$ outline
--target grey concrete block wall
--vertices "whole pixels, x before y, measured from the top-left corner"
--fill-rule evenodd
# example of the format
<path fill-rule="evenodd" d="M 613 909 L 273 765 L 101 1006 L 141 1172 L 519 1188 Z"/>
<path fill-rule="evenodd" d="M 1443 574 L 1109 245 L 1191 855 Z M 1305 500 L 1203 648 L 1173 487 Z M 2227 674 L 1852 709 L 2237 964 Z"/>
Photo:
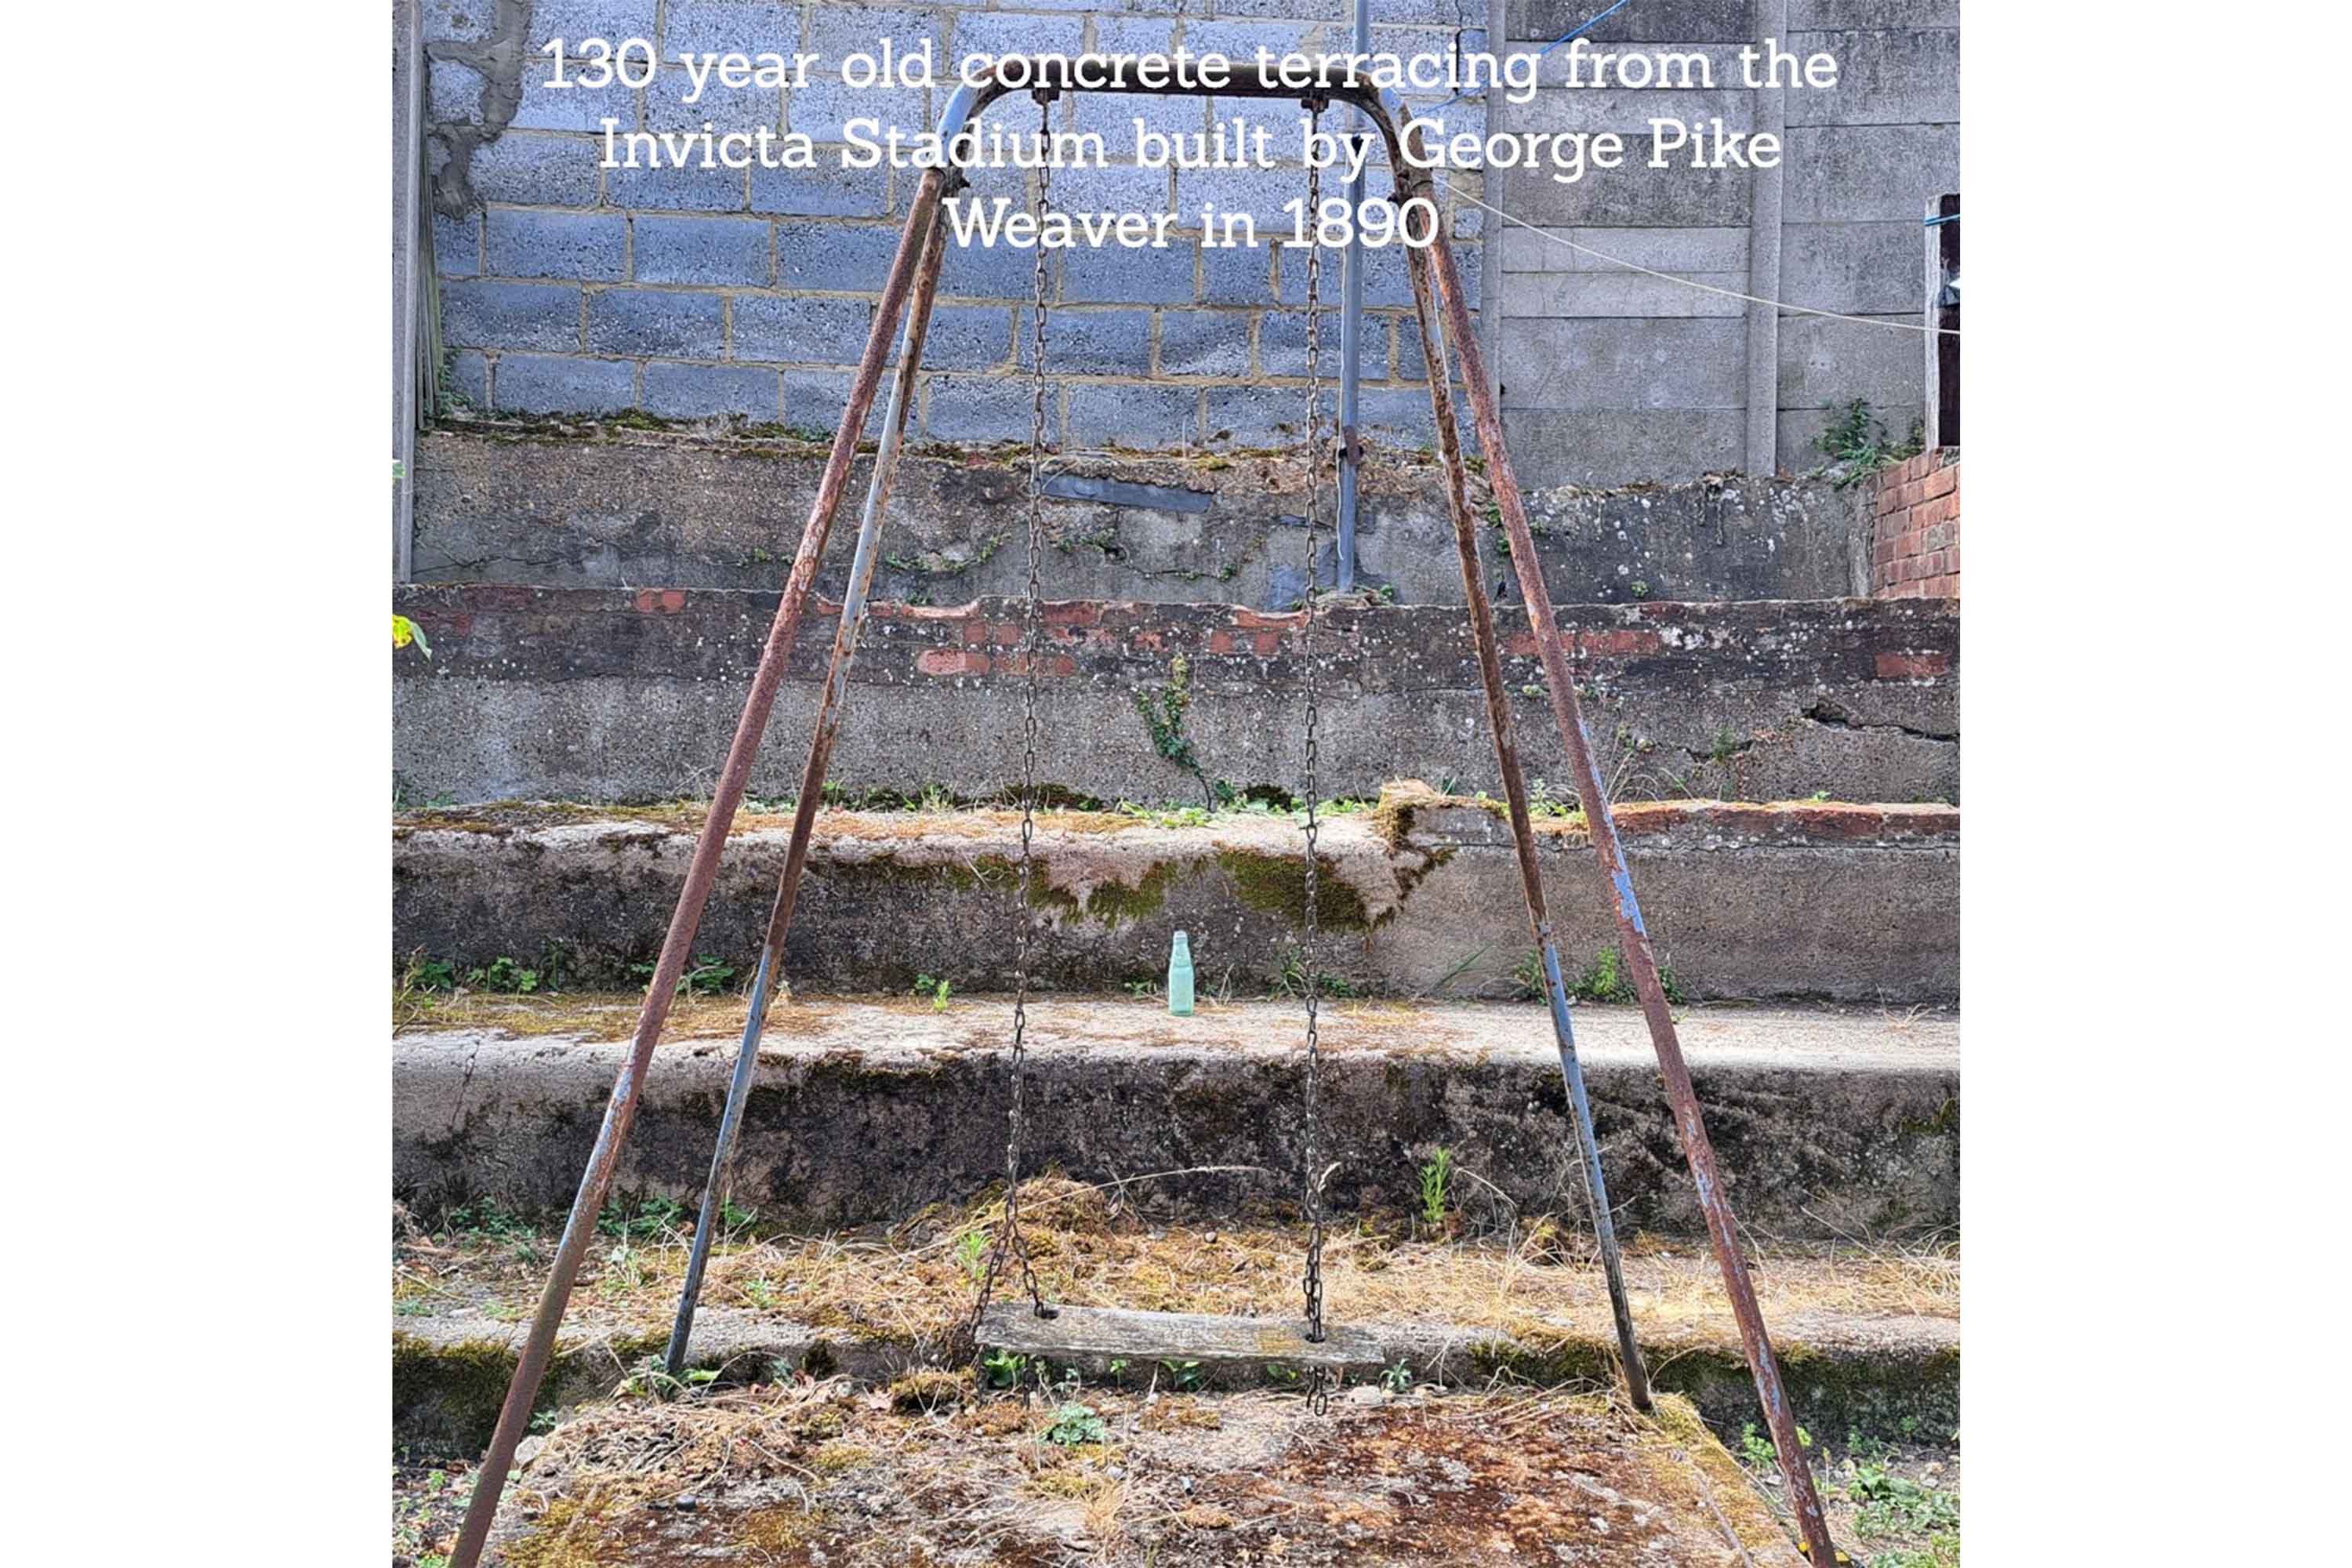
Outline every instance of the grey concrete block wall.
<path fill-rule="evenodd" d="M 811 51 L 833 61 L 887 37 L 904 46 L 932 39 L 943 71 L 969 51 L 1254 49 L 1343 45 L 1342 6 L 1321 0 L 1038 0 L 870 5 L 827 0 L 424 0 L 430 75 L 428 104 L 449 392 L 479 406 L 523 414 L 646 412 L 829 430 L 835 423 L 918 178 L 911 170 L 842 170 L 827 146 L 812 171 L 601 168 L 603 119 L 646 132 L 776 128 L 837 143 L 845 119 L 865 114 L 913 132 L 931 125 L 945 90 L 845 89 L 821 67 L 805 89 L 728 89 L 713 79 L 701 102 L 684 105 L 685 71 L 670 63 L 647 88 L 549 89 L 548 38 L 648 38 L 665 61 L 682 51 Z M 1052 257 L 1049 438 L 1085 447 L 1278 444 L 1297 439 L 1303 401 L 1304 258 L 1260 248 L 1202 248 L 1194 216 L 1202 200 L 1258 214 L 1262 242 L 1287 226 L 1281 204 L 1306 192 L 1304 170 L 1170 173 L 1130 166 L 1057 172 L 1057 206 L 1176 210 L 1180 243 L 1166 251 L 1117 249 Z M 1008 383 L 1018 309 L 1033 296 L 1032 252 L 972 247 L 950 252 L 917 431 L 943 440 L 1025 439 L 1031 401 Z M 1391 255 L 1371 263 L 1365 404 L 1367 434 L 1411 445 L 1428 440 L 1430 417 L 1402 268 Z M 1260 104 L 1079 95 L 1054 106 L 1056 126 L 1103 132 L 1114 163 L 1131 153 L 1131 117 L 1161 131 L 1201 132 L 1237 112 L 1293 140 L 1286 113 Z M 1375 0 L 1376 47 L 1408 52 L 1485 47 L 1485 0 Z M 1465 204 L 1452 217 L 1465 282 L 1479 285 L 1482 214 Z M 1326 256 L 1323 376 L 1337 370 L 1339 265 Z M 979 193 L 1028 200 L 1030 177 L 1010 171 L 975 174 Z M 1008 128 L 1031 124 L 1025 99 L 995 110 Z M 1475 129 L 1484 110 L 1460 104 L 1448 119 Z"/>
<path fill-rule="evenodd" d="M 1898 437 L 1922 411 L 1922 355 L 1916 333 L 1782 312 L 1771 330 L 1775 390 L 1769 457 L 1749 440 L 1748 308 L 1743 301 L 1616 268 L 1593 251 L 1739 294 L 1754 293 L 1816 310 L 1916 322 L 1921 305 L 1921 215 L 1927 197 L 1958 189 L 1958 3 L 1951 0 L 1643 0 L 1592 28 L 1594 43 L 1670 47 L 1707 59 L 1717 89 L 1542 89 L 1529 105 L 1496 105 L 1496 124 L 1512 130 L 1613 130 L 1629 133 L 1625 166 L 1563 185 L 1532 171 L 1491 173 L 1487 197 L 1545 232 L 1509 227 L 1488 239 L 1501 246 L 1504 405 L 1517 467 L 1533 482 L 1607 485 L 1737 468 L 1804 471 L 1822 461 L 1814 443 L 1837 406 L 1863 397 Z M 1768 35 L 1799 57 L 1827 50 L 1840 62 L 1836 87 L 1784 92 L 1785 141 L 1777 224 L 1754 171 L 1647 167 L 1651 114 L 1751 127 L 1760 93 L 1725 86 L 1738 80 L 1737 47 Z M 1591 15 L 1585 0 L 1508 0 L 1510 47 L 1538 48 Z M 1750 259 L 1778 257 L 1778 274 L 1759 289 Z M 1567 57 L 1554 54 L 1541 79 L 1560 83 Z"/>

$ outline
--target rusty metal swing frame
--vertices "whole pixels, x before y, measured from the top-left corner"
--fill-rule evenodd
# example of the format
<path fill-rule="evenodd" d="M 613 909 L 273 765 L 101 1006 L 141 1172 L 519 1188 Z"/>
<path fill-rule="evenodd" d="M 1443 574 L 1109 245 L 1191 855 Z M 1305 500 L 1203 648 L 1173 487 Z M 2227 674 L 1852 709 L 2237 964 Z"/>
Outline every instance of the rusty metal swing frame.
<path fill-rule="evenodd" d="M 746 1079 L 789 927 L 867 603 L 882 523 L 947 248 L 944 199 L 963 184 L 961 171 L 929 167 L 919 182 L 807 522 L 654 971 L 630 1053 L 620 1072 L 451 1555 L 453 1568 L 476 1568 L 551 1360 L 565 1310 L 629 1131 L 808 602 L 903 312 L 897 364 L 783 867 L 749 1004 L 737 1079 Z M 1562 741 L 1598 858 L 1612 889 L 1620 944 L 1631 972 L 1763 1413 L 1772 1435 L 1806 1551 L 1814 1563 L 1837 1560 L 1759 1308 L 1581 713 L 1570 663 L 1545 582 L 1450 244 L 1441 235 L 1427 247 L 1406 247 L 1450 508 L 1494 742 L 1602 1250 L 1630 1396 L 1648 1408 L 1648 1388 L 1617 1266 L 1617 1252 L 1541 880 L 1492 609 L 1476 556 L 1475 522 L 1449 384 L 1450 363 L 1458 364 Z M 1151 82 L 1130 61 L 1109 57 L 1002 60 L 982 83 L 962 83 L 946 103 L 939 130 L 944 145 L 996 100 L 1016 93 L 1058 95 L 1072 90 L 1300 100 L 1310 108 L 1352 104 L 1382 136 L 1398 206 L 1436 193 L 1430 170 L 1412 166 L 1402 155 L 1410 110 L 1394 93 L 1331 65 L 1303 87 L 1277 70 L 1234 69 L 1223 80 L 1204 80 L 1197 61 L 1160 60 Z M 698 1258 L 705 1249 L 742 1096 L 731 1094 L 698 1228 Z M 668 1354 L 673 1368 L 681 1363 L 698 1281 L 689 1279 Z"/>

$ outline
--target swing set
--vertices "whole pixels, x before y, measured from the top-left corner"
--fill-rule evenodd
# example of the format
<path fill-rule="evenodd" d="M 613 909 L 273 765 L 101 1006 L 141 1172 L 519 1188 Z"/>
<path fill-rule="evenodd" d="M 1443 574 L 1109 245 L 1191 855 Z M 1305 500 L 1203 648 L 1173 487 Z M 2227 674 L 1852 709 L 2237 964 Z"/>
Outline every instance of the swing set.
<path fill-rule="evenodd" d="M 947 199 L 964 185 L 961 170 L 942 165 L 924 171 L 905 224 L 795 558 L 648 987 L 631 1052 L 623 1065 L 479 1473 L 451 1563 L 476 1568 L 637 1105 L 748 781 L 897 331 L 898 354 L 796 807 L 666 1359 L 670 1373 L 683 1369 L 698 1296 L 867 608 L 879 538 L 949 242 Z M 1815 1563 L 1839 1562 L 1759 1309 L 1582 717 L 1451 245 L 1407 246 L 1407 257 L 1440 456 L 1493 740 L 1570 1108 L 1571 1136 L 1612 1302 L 1629 1401 L 1646 1412 L 1651 1405 L 1545 896 L 1494 616 L 1477 554 L 1449 374 L 1456 367 L 1486 457 L 1549 696 L 1593 844 L 1612 889 L 1621 949 L 1628 963 L 1759 1401 L 1787 1479 L 1805 1551 Z M 1307 167 L 1306 600 L 1297 627 L 1305 679 L 1305 870 L 1300 967 L 1307 979 L 1302 1204 L 1307 1226 L 1299 1358 L 1307 1367 L 1310 1407 L 1326 1407 L 1333 1373 L 1321 1278 L 1324 1184 L 1316 947 L 1318 938 L 1318 688 L 1313 652 L 1320 474 L 1339 448 L 1323 434 L 1318 346 L 1322 248 L 1313 230 L 1320 210 L 1320 166 Z M 1299 102 L 1315 126 L 1334 103 L 1361 110 L 1384 142 L 1400 215 L 1414 201 L 1435 206 L 1432 174 L 1402 154 L 1411 111 L 1394 92 L 1343 62 L 1326 62 L 1304 87 L 1278 68 L 1224 70 L 1213 84 L 1186 58 L 1038 57 L 999 59 L 992 75 L 960 86 L 946 103 L 939 136 L 951 145 L 992 102 L 1025 91 L 1049 132 L 1052 103 L 1082 82 L 1087 90 L 1125 94 L 1214 94 Z M 1033 891 L 1049 317 L 1048 247 L 1037 246 L 1028 368 L 1032 383 L 1023 673 L 1019 887 Z M 990 1323 L 1020 1310 L 992 1299 L 1008 1264 L 1018 1265 L 1028 1309 L 1038 1319 L 1053 1319 L 1021 1231 L 1031 920 L 1016 921 L 1004 1215 L 969 1313 L 949 1352 L 974 1357 Z M 1171 1314 L 1120 1313 L 1129 1322 L 1160 1320 L 1171 1348 L 1203 1321 Z M 1052 168 L 1041 164 L 1034 214 L 1042 226 L 1051 207 Z"/>

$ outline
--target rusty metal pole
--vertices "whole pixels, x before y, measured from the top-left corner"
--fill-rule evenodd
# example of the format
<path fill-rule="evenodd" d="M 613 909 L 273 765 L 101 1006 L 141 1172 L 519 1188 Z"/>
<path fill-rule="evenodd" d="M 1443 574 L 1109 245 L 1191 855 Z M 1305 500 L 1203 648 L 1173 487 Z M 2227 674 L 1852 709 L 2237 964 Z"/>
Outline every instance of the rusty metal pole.
<path fill-rule="evenodd" d="M 451 1560 L 451 1568 L 476 1568 L 548 1365 L 574 1282 L 636 1110 L 643 1082 L 681 978 L 737 808 L 746 788 L 874 396 L 884 374 L 895 329 L 919 268 L 923 241 L 936 219 L 944 185 L 942 170 L 927 171 L 917 191 L 819 488 L 659 955 L 629 1057 L 620 1072 L 476 1483 Z"/>
<path fill-rule="evenodd" d="M 1532 815 L 1516 742 L 1514 721 L 1500 664 L 1492 607 L 1483 584 L 1475 523 L 1467 501 L 1466 477 L 1448 387 L 1444 341 L 1436 318 L 1426 254 L 1420 247 L 1406 247 L 1439 448 L 1445 467 L 1450 509 L 1498 767 L 1501 774 L 1530 923 L 1537 940 L 1580 1163 L 1605 1275 L 1628 1394 L 1635 1408 L 1645 1413 L 1654 1408 L 1646 1371 L 1637 1341 L 1587 1089 L 1578 1058 L 1531 826 Z"/>
<path fill-rule="evenodd" d="M 1567 752 L 1601 868 L 1613 888 L 1618 934 L 1639 996 L 1699 1201 L 1808 1551 L 1816 1565 L 1835 1563 L 1835 1552 L 1765 1326 L 1676 1032 L 1579 704 L 1576 689 L 1505 441 L 1503 426 L 1486 380 L 1451 248 L 1440 242 L 1427 250 L 1460 353 L 1461 380 L 1471 403 L 1496 499 L 1511 544 L 1511 556 L 1547 679 L 1553 715 Z"/>
<path fill-rule="evenodd" d="M 926 241 L 921 272 L 907 316 L 899 358 L 861 520 L 853 563 L 795 810 L 793 826 L 748 1005 L 747 1017 L 706 1185 L 665 1363 L 667 1373 L 677 1378 L 683 1368 L 709 1247 L 726 1194 L 735 1142 L 755 1069 L 764 1017 L 790 923 L 833 748 L 845 711 L 845 688 L 866 613 L 882 522 L 908 414 L 916 394 L 923 348 L 945 255 L 944 218 L 935 221 Z"/>

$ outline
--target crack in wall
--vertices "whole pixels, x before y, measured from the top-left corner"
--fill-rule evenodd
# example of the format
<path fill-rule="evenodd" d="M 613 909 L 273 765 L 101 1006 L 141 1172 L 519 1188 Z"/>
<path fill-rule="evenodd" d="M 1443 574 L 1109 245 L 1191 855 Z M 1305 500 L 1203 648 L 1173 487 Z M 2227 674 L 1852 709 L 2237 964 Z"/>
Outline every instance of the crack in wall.
<path fill-rule="evenodd" d="M 1957 731 L 1937 731 L 1895 721 L 1867 722 L 1856 721 L 1832 700 L 1818 700 L 1801 711 L 1801 717 L 1825 727 L 1858 732 L 1891 731 L 1909 737 L 1940 742 L 1957 744 L 1960 739 Z"/>

